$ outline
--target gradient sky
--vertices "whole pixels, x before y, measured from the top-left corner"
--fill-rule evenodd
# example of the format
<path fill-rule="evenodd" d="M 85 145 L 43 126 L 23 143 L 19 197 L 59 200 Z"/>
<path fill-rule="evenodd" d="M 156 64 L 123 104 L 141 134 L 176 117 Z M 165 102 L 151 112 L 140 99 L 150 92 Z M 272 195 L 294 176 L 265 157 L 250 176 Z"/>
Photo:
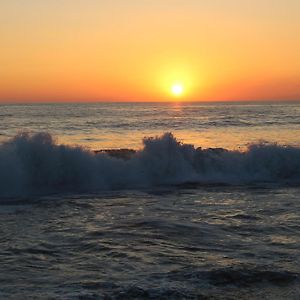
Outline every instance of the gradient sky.
<path fill-rule="evenodd" d="M 170 93 L 171 85 L 179 82 L 184 86 L 185 92 L 181 100 L 300 100 L 300 0 L 294 0 L 36 0 L 5 0 L 0 2 L 0 102 L 29 101 L 98 101 L 102 100 L 129 101 L 153 101 L 174 99 Z"/>

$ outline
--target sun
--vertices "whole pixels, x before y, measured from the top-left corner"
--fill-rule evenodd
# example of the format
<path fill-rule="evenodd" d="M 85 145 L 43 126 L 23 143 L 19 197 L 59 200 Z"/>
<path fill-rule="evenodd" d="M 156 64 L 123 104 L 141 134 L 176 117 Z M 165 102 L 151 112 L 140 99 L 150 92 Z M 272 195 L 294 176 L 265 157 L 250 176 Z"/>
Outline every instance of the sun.
<path fill-rule="evenodd" d="M 171 91 L 173 95 L 178 97 L 182 95 L 184 91 L 184 89 L 182 85 L 183 84 L 175 84 L 171 87 Z"/>

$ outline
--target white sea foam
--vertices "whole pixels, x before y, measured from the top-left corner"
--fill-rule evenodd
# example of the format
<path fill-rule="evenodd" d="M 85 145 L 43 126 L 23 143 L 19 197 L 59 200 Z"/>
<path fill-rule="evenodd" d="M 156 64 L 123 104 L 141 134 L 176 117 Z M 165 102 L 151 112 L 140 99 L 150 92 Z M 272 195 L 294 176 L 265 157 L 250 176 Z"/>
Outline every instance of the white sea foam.
<path fill-rule="evenodd" d="M 63 192 L 94 192 L 104 190 L 148 187 L 169 184 L 182 184 L 188 182 L 218 184 L 222 183 L 231 184 L 243 184 L 269 182 L 280 184 L 297 184 L 300 180 L 300 148 L 273 144 L 251 144 L 245 152 L 231 151 L 220 149 L 195 149 L 194 145 L 182 144 L 170 133 L 166 133 L 160 137 L 143 139 L 144 148 L 138 151 L 128 160 L 112 157 L 105 153 L 95 153 L 79 147 L 73 147 L 57 144 L 49 133 L 41 133 L 33 134 L 23 133 L 0 145 L 0 197 L 17 196 Z"/>

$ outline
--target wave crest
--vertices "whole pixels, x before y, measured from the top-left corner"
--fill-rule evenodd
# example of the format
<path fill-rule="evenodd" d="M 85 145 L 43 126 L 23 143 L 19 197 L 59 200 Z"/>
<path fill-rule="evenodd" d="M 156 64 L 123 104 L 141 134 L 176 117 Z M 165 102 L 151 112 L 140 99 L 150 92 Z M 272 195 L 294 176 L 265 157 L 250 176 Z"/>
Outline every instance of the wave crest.
<path fill-rule="evenodd" d="M 96 153 L 80 147 L 74 147 L 63 145 L 58 145 L 49 133 L 40 133 L 34 134 L 22 133 L 0 145 L 0 197 L 53 193 L 60 192 L 92 192 L 104 190 L 147 187 L 168 184 L 181 184 L 189 182 L 207 184 L 243 184 L 269 182 L 281 184 L 294 184 L 300 182 L 300 148 L 267 143 L 251 144 L 245 152 L 233 151 L 222 149 L 206 149 L 196 148 L 192 145 L 180 143 L 171 133 L 166 133 L 159 137 L 143 139 L 143 149 L 135 152 L 126 160 L 119 158 L 113 157 L 104 152 Z"/>

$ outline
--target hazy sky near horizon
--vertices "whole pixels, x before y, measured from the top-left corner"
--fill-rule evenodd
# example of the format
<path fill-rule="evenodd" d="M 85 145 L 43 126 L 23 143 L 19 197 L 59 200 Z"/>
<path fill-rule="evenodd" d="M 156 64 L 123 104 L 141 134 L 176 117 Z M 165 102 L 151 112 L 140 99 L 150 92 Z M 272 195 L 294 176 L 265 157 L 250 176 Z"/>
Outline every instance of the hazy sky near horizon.
<path fill-rule="evenodd" d="M 84 101 L 103 100 L 132 101 L 173 100 L 170 90 L 173 84 L 180 83 L 185 89 L 181 100 L 300 100 L 300 0 L 292 0 L 111 0 L 11 0 L 0 2 L 0 102 L 27 101 Z"/>

